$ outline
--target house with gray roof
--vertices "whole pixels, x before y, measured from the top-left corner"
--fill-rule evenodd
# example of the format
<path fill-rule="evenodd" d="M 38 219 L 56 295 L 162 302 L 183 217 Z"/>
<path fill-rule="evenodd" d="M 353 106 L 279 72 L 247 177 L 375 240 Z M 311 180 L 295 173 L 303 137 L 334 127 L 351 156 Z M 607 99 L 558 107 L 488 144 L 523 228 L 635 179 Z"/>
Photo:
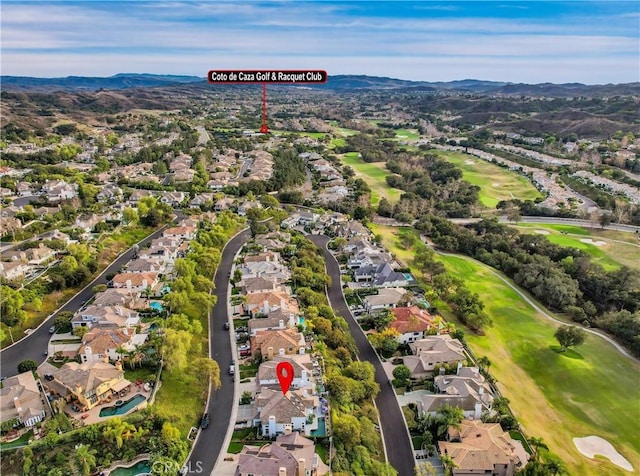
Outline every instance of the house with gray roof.
<path fill-rule="evenodd" d="M 3 381 L 3 386 L 0 390 L 0 421 L 5 422 L 17 418 L 20 423 L 27 427 L 33 426 L 44 419 L 46 414 L 43 398 L 33 374 L 31 371 L 28 371 L 8 378 Z"/>

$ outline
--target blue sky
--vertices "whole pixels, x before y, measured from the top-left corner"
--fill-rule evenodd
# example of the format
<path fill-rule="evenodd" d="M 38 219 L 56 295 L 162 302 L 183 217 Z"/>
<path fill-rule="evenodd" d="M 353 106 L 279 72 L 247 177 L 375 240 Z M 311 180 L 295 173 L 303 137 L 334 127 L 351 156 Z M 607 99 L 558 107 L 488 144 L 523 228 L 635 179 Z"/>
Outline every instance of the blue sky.
<path fill-rule="evenodd" d="M 72 75 L 107 76 L 122 72 L 184 74 L 205 76 L 208 69 L 324 69 L 331 74 L 365 74 L 428 81 L 444 81 L 468 78 L 532 83 L 547 82 L 618 83 L 640 81 L 640 3 L 635 1 L 464 1 L 223 1 L 126 1 L 37 2 L 1 0 L 1 74 L 52 77 Z"/>

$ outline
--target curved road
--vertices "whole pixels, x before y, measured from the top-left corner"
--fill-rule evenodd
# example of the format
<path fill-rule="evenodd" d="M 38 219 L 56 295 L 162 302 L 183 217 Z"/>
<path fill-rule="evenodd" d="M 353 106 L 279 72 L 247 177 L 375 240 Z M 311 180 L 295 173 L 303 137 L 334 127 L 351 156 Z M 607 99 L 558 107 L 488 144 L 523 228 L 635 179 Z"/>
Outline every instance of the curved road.
<path fill-rule="evenodd" d="M 46 358 L 44 352 L 47 348 L 51 335 L 49 329 L 58 314 L 63 311 L 76 312 L 88 300 L 94 296 L 92 288 L 97 285 L 107 283 L 106 275 L 118 272 L 132 257 L 134 253 L 134 245 L 115 259 L 105 270 L 54 313 L 43 321 L 41 325 L 28 335 L 4 349 L 0 352 L 1 372 L 4 377 L 12 376 L 17 374 L 17 364 L 26 359 L 34 360 L 40 365 Z M 145 238 L 136 245 L 143 247 L 152 240 L 161 236 L 167 224 L 155 232 Z M 175 212 L 179 219 L 183 215 L 178 212 Z"/>
<path fill-rule="evenodd" d="M 209 330 L 210 330 L 209 348 L 210 355 L 213 360 L 217 361 L 220 367 L 221 386 L 219 390 L 211 390 L 207 406 L 205 410 L 210 416 L 210 424 L 208 428 L 199 431 L 191 453 L 186 463 L 189 475 L 195 474 L 206 475 L 211 474 L 223 448 L 229 425 L 233 425 L 230 419 L 235 401 L 234 390 L 234 377 L 230 376 L 227 371 L 233 356 L 229 332 L 224 330 L 224 323 L 228 321 L 227 293 L 229 284 L 229 275 L 235 255 L 238 251 L 250 237 L 250 230 L 245 230 L 235 236 L 228 242 L 223 250 L 220 263 L 215 274 L 213 294 L 217 296 L 217 302 L 210 314 Z"/>
<path fill-rule="evenodd" d="M 375 351 L 367 339 L 364 333 L 353 317 L 344 299 L 341 287 L 341 278 L 338 263 L 326 247 L 329 240 L 327 236 L 309 235 L 307 237 L 323 250 L 327 272 L 331 276 L 332 283 L 327 292 L 331 307 L 341 316 L 345 319 L 358 348 L 359 358 L 373 364 L 375 371 L 375 378 L 380 387 L 380 392 L 375 400 L 379 412 L 386 453 L 389 464 L 395 468 L 400 476 L 413 476 L 415 463 L 412 445 L 403 415 L 399 405 L 394 391 L 389 384 L 389 380 Z"/>
<path fill-rule="evenodd" d="M 498 272 L 481 262 L 464 255 L 444 252 L 437 249 L 429 241 L 421 240 L 428 245 L 438 254 L 445 256 L 457 257 L 472 261 L 483 266 L 488 271 L 497 277 L 514 291 L 533 308 L 547 319 L 559 324 L 564 325 L 569 323 L 558 319 L 549 314 L 543 307 L 539 305 L 518 287 Z M 602 331 L 595 329 L 578 326 L 586 332 L 600 337 L 612 345 L 622 354 L 630 359 L 638 362 L 637 358 L 628 352 L 625 348 L 612 338 Z"/>

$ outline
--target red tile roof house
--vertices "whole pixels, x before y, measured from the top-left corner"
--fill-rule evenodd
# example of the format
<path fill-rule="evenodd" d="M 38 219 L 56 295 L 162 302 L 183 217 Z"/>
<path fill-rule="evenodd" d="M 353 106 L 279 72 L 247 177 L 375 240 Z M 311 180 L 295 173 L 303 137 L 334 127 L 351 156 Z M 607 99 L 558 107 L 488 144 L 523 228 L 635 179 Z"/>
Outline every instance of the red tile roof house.
<path fill-rule="evenodd" d="M 158 273 L 121 273 L 114 276 L 112 280 L 113 286 L 115 288 L 124 288 L 143 291 L 148 287 L 155 288 L 160 282 Z"/>
<path fill-rule="evenodd" d="M 430 333 L 434 333 L 437 329 L 437 324 L 434 317 L 426 311 L 416 306 L 409 307 L 398 307 L 391 310 L 396 319 L 390 323 L 389 327 L 396 329 L 400 335 L 396 338 L 400 344 L 407 344 L 423 338 Z"/>

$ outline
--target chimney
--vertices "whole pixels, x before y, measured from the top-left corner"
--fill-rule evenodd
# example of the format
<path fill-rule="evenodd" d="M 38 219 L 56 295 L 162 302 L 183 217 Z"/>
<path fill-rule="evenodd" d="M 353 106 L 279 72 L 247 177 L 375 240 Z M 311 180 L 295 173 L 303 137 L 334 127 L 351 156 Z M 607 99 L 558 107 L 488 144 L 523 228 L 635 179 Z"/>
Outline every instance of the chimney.
<path fill-rule="evenodd" d="M 269 347 L 267 353 L 268 359 L 271 360 L 273 359 L 273 347 Z"/>
<path fill-rule="evenodd" d="M 279 329 L 284 329 L 284 320 L 279 320 Z"/>
<path fill-rule="evenodd" d="M 285 350 L 284 348 L 280 348 L 279 351 L 279 355 L 281 356 L 285 356 Z"/>
<path fill-rule="evenodd" d="M 284 467 L 280 467 L 278 471 L 278 476 L 287 476 L 286 468 Z"/>
<path fill-rule="evenodd" d="M 462 367 L 462 362 L 458 362 L 457 366 L 456 375 L 459 375 L 460 370 Z"/>
<path fill-rule="evenodd" d="M 306 474 L 306 462 L 304 458 L 300 458 L 298 461 L 297 472 L 297 476 L 305 476 Z"/>

